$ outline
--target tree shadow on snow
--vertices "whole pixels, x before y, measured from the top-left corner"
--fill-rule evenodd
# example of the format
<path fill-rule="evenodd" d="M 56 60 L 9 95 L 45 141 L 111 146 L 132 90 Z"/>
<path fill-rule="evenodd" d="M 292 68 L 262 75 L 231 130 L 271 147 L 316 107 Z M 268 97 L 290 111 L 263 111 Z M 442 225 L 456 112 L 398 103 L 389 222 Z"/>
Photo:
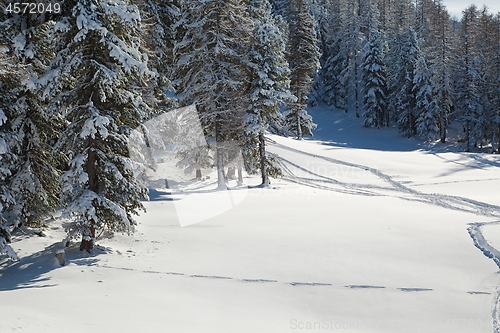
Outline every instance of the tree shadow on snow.
<path fill-rule="evenodd" d="M 28 256 L 20 258 L 20 260 L 12 264 L 5 267 L 0 266 L 0 292 L 5 291 L 9 291 L 22 289 L 41 288 L 54 287 L 58 285 L 50 283 L 50 277 L 46 274 L 61 267 L 55 255 L 57 251 L 63 248 L 61 242 L 57 242 L 47 247 L 43 250 Z M 102 252 L 99 248 L 94 253 L 90 254 L 84 252 L 80 252 L 78 244 L 65 249 L 66 264 L 70 263 L 80 266 L 92 266 L 99 260 L 93 257 Z"/>

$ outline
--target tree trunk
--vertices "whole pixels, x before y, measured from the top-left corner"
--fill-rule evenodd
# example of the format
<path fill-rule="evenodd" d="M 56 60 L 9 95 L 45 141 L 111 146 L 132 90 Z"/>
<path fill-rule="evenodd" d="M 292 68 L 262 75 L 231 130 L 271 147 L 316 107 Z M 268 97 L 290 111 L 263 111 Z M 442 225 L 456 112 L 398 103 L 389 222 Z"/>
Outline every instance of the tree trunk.
<path fill-rule="evenodd" d="M 236 173 L 235 167 L 229 167 L 227 173 L 227 180 L 229 180 L 233 179 Z"/>
<path fill-rule="evenodd" d="M 201 180 L 202 178 L 202 173 L 200 169 L 196 169 L 196 179 Z"/>
<path fill-rule="evenodd" d="M 297 105 L 297 139 L 302 139 L 302 133 L 301 124 L 300 111 L 300 107 L 301 106 Z"/>
<path fill-rule="evenodd" d="M 222 139 L 220 133 L 220 129 L 219 118 L 220 117 L 216 116 L 215 123 L 215 130 L 216 152 L 216 162 L 218 182 L 218 187 L 219 189 L 223 189 L 227 188 L 224 175 L 223 147 L 223 143 L 221 141 Z"/>
<path fill-rule="evenodd" d="M 87 169 L 89 189 L 90 190 L 96 193 L 98 192 L 98 186 L 96 168 L 95 164 L 96 162 L 96 155 L 95 151 L 91 148 L 89 148 L 88 152 Z M 90 235 L 82 235 L 82 240 L 80 246 L 80 250 L 85 250 L 89 253 L 93 248 L 96 235 L 95 224 L 97 223 L 92 219 L 89 220 L 90 228 L 89 226 Z M 91 140 L 90 146 L 92 146 L 92 138 Z M 91 239 L 85 239 L 89 237 Z"/>
<path fill-rule="evenodd" d="M 223 157 L 222 144 L 219 142 L 217 142 L 216 157 L 216 162 L 218 181 L 218 188 L 226 188 L 226 184 L 224 174 L 224 168 Z"/>
<path fill-rule="evenodd" d="M 243 181 L 242 168 L 240 165 L 238 168 L 238 186 L 239 186 L 243 185 Z"/>
<path fill-rule="evenodd" d="M 260 165 L 262 180 L 262 185 L 266 186 L 269 185 L 269 180 L 266 163 L 265 156 L 265 140 L 264 133 L 261 132 L 259 135 L 259 147 L 260 161 Z"/>

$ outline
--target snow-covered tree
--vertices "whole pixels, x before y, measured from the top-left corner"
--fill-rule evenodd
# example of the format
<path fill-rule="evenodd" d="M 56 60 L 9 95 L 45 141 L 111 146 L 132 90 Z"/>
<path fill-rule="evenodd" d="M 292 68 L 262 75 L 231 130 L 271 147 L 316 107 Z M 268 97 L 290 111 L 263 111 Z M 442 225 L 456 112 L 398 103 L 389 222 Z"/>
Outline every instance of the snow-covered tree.
<path fill-rule="evenodd" d="M 154 110 L 153 116 L 171 109 L 177 106 L 176 99 L 167 96 L 166 92 L 173 90 L 171 79 L 173 67 L 173 49 L 177 35 L 176 27 L 180 18 L 180 0 L 142 0 L 137 2 L 140 10 L 143 30 L 143 34 L 147 51 L 149 68 L 156 74 L 153 79 L 149 81 L 147 86 L 143 90 L 143 97 Z"/>
<path fill-rule="evenodd" d="M 392 83 L 391 103 L 394 109 L 394 112 L 398 122 L 399 129 L 402 135 L 410 137 L 417 134 L 416 123 L 417 116 L 416 111 L 416 92 L 414 89 L 414 82 L 417 65 L 419 59 L 422 55 L 417 40 L 415 31 L 410 27 L 404 34 L 401 34 L 400 39 L 399 59 L 394 68 Z"/>
<path fill-rule="evenodd" d="M 437 103 L 439 113 L 438 118 L 439 136 L 442 143 L 446 142 L 447 134 L 447 128 L 450 122 L 449 116 L 452 110 L 454 104 L 453 97 L 453 67 L 456 62 L 454 51 L 454 40 L 452 26 L 449 14 L 446 10 L 442 3 L 438 3 L 435 13 L 432 17 L 433 25 L 430 31 L 432 43 L 428 48 L 427 57 L 429 60 L 429 66 L 434 84 L 434 92 Z"/>
<path fill-rule="evenodd" d="M 62 199 L 66 206 L 65 214 L 69 221 L 66 228 L 70 237 L 82 236 L 81 248 L 90 251 L 93 247 L 97 231 L 106 228 L 110 231 L 132 232 L 135 224 L 133 217 L 143 206 L 139 200 L 147 197 L 147 189 L 142 187 L 135 178 L 128 148 L 128 133 L 147 117 L 148 107 L 141 98 L 141 84 L 150 78 L 151 73 L 148 69 L 145 56 L 140 52 L 141 42 L 140 17 L 137 7 L 121 0 L 107 1 L 77 0 L 71 12 L 72 16 L 62 19 L 65 29 L 63 48 L 58 52 L 48 71 L 40 80 L 46 85 L 45 94 L 52 98 L 51 111 L 62 113 L 68 124 L 56 145 L 56 150 L 67 154 L 70 160 L 69 169 L 62 176 Z"/>
<path fill-rule="evenodd" d="M 364 93 L 363 102 L 365 109 L 363 116 L 364 120 L 364 125 L 368 127 L 377 127 L 388 126 L 389 117 L 387 107 L 387 74 L 384 61 L 383 42 L 378 31 L 371 31 L 369 40 L 365 47 L 363 61 L 361 68 L 363 72 Z"/>
<path fill-rule="evenodd" d="M 480 95 L 478 89 L 479 83 L 481 79 L 478 67 L 480 62 L 478 50 L 476 47 L 477 43 L 476 38 L 478 19 L 479 13 L 476 6 L 472 5 L 463 12 L 458 50 L 459 62 L 456 81 L 457 83 L 455 89 L 459 118 L 463 125 L 465 134 L 466 151 L 470 151 L 472 146 L 478 141 L 477 131 L 479 123 L 479 115 L 481 111 Z"/>
<path fill-rule="evenodd" d="M 324 35 L 324 47 L 323 62 L 321 70 L 321 74 L 323 95 L 323 101 L 329 105 L 333 105 L 337 108 L 348 112 L 348 86 L 344 83 L 345 79 L 342 75 L 343 70 L 347 67 L 348 59 L 348 51 L 344 40 L 343 27 L 342 23 L 344 22 L 343 18 L 344 13 L 342 5 L 343 0 L 334 0 L 331 6 Z"/>
<path fill-rule="evenodd" d="M 269 126 L 281 124 L 282 119 L 279 107 L 286 101 L 290 101 L 294 99 L 289 90 L 289 77 L 290 72 L 285 52 L 286 44 L 271 13 L 271 6 L 268 0 L 249 0 L 249 11 L 254 23 L 255 28 L 249 55 L 251 75 L 250 92 L 250 105 L 244 120 L 245 136 L 244 153 L 247 171 L 251 173 L 260 168 L 263 185 L 269 185 L 269 174 L 276 176 L 280 169 L 272 164 L 272 158 L 265 150 L 265 131 Z"/>
<path fill-rule="evenodd" d="M 316 23 L 311 15 L 309 5 L 306 0 L 290 0 L 289 23 L 289 61 L 291 73 L 290 76 L 290 86 L 292 93 L 296 96 L 297 100 L 288 104 L 287 110 L 284 114 L 286 125 L 290 132 L 294 133 L 300 140 L 305 135 L 312 136 L 312 130 L 316 128 L 316 124 L 314 124 L 311 117 L 306 110 L 308 95 L 311 91 L 313 76 L 319 68 L 320 51 L 319 50 L 316 29 Z"/>
<path fill-rule="evenodd" d="M 423 56 L 419 56 L 417 60 L 414 71 L 413 85 L 412 92 L 416 99 L 415 108 L 415 112 L 416 118 L 415 122 L 416 130 L 416 134 L 423 139 L 434 139 L 439 132 L 438 121 L 439 113 L 434 91 L 430 73 L 427 67 Z"/>
<path fill-rule="evenodd" d="M 54 56 L 51 45 L 50 29 L 53 23 L 40 20 L 35 16 L 15 15 L 8 20 L 3 22 L 4 31 L 11 36 L 10 47 L 16 62 L 23 64 L 23 73 L 16 86 L 11 92 L 15 97 L 16 101 L 13 106 L 16 110 L 16 116 L 12 121 L 12 130 L 15 134 L 16 140 L 15 150 L 18 157 L 16 169 L 11 180 L 11 186 L 17 204 L 11 208 L 17 228 L 23 224 L 34 227 L 41 225 L 46 217 L 50 216 L 59 203 L 59 174 L 55 167 L 57 161 L 52 154 L 52 148 L 48 142 L 58 136 L 57 130 L 61 122 L 47 114 L 45 101 L 43 101 L 36 82 Z"/>
<path fill-rule="evenodd" d="M 5 34 L 5 30 L 1 30 L 0 33 L 0 255 L 6 255 L 12 259 L 17 259 L 16 253 L 9 244 L 11 241 L 10 227 L 3 216 L 4 212 L 14 205 L 14 195 L 10 183 L 12 174 L 15 170 L 17 163 L 17 157 L 15 153 L 15 147 L 17 142 L 15 134 L 12 130 L 12 119 L 16 117 L 15 98 L 15 91 L 22 76 L 22 69 L 16 61 L 11 49 L 6 46 L 9 40 Z"/>
<path fill-rule="evenodd" d="M 247 16 L 247 8 L 246 3 L 240 0 L 196 0 L 184 2 L 180 30 L 184 32 L 183 36 L 174 48 L 175 66 L 175 84 L 179 97 L 181 105 L 185 105 L 195 103 L 199 112 L 201 122 L 208 142 L 215 141 L 216 153 L 216 162 L 218 177 L 218 187 L 222 189 L 226 187 L 224 176 L 224 151 L 223 142 L 238 139 L 233 136 L 241 129 L 244 112 L 242 108 L 242 94 L 247 92 L 247 56 L 250 39 L 253 30 L 251 21 Z"/>

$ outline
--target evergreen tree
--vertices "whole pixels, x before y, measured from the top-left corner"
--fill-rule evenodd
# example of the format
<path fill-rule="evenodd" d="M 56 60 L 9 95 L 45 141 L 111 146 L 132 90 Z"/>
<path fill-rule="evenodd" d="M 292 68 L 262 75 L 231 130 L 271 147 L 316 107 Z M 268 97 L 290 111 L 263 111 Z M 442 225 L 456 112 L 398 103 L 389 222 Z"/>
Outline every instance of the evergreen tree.
<path fill-rule="evenodd" d="M 395 112 L 398 122 L 399 129 L 402 135 L 409 137 L 417 135 L 416 122 L 418 116 L 416 113 L 416 89 L 414 89 L 415 75 L 418 61 L 421 56 L 421 51 L 418 45 L 416 34 L 412 28 L 408 28 L 406 32 L 400 36 L 400 51 L 399 60 L 396 64 L 393 79 L 393 86 L 391 102 L 394 106 Z"/>
<path fill-rule="evenodd" d="M 375 127 L 388 126 L 387 99 L 387 79 L 384 61 L 383 48 L 382 42 L 380 35 L 377 31 L 372 31 L 368 42 L 365 47 L 363 62 L 361 67 L 363 71 L 363 80 L 365 92 L 363 99 L 365 110 L 363 115 L 364 121 L 364 125 L 368 127 Z"/>
<path fill-rule="evenodd" d="M 316 25 L 310 12 L 309 5 L 306 0 L 291 0 L 290 5 L 289 62 L 291 71 L 290 81 L 291 92 L 298 98 L 295 102 L 288 104 L 288 109 L 284 115 L 286 124 L 289 130 L 296 134 L 297 138 L 301 139 L 305 135 L 312 136 L 312 130 L 316 128 L 316 124 L 313 123 L 312 118 L 305 109 L 307 105 L 307 98 L 311 90 L 313 77 L 314 73 L 319 69 L 319 63 L 320 55 L 315 25 Z"/>
<path fill-rule="evenodd" d="M 173 50 L 176 39 L 178 35 L 177 30 L 181 12 L 180 0 L 142 0 L 138 1 L 141 14 L 141 20 L 143 29 L 143 33 L 148 56 L 148 67 L 156 74 L 154 77 L 143 90 L 143 97 L 147 102 L 156 111 L 150 116 L 154 116 L 159 113 L 167 111 L 177 106 L 177 100 L 167 96 L 166 91 L 173 91 L 173 87 L 171 82 L 174 59 L 173 58 Z"/>
<path fill-rule="evenodd" d="M 458 50 L 459 58 L 459 65 L 457 69 L 457 76 L 456 80 L 457 84 L 455 88 L 456 94 L 457 105 L 459 109 L 459 118 L 463 125 L 465 134 L 466 151 L 470 151 L 472 146 L 476 144 L 478 138 L 477 133 L 479 114 L 481 111 L 480 97 L 478 89 L 480 79 L 478 68 L 479 60 L 478 51 L 476 48 L 476 38 L 478 19 L 478 9 L 473 5 L 464 11 L 461 23 L 460 37 Z"/>
<path fill-rule="evenodd" d="M 238 139 L 234 137 L 242 125 L 244 113 L 241 108 L 242 94 L 247 91 L 245 80 L 248 76 L 247 69 L 247 53 L 252 30 L 252 22 L 246 17 L 247 9 L 244 2 L 240 0 L 197 0 L 184 3 L 180 29 L 184 31 L 182 38 L 174 47 L 176 87 L 180 98 L 180 103 L 184 105 L 195 103 L 199 112 L 201 122 L 208 142 L 215 142 L 216 152 L 216 162 L 218 177 L 218 188 L 226 188 L 224 173 L 224 147 L 223 142 Z"/>
<path fill-rule="evenodd" d="M 254 23 L 255 30 L 249 54 L 251 71 L 250 96 L 250 104 L 244 122 L 246 138 L 244 146 L 244 153 L 247 171 L 251 173 L 260 168 L 263 185 L 269 185 L 269 175 L 276 176 L 280 174 L 279 168 L 273 164 L 272 156 L 265 152 L 265 131 L 270 125 L 279 126 L 282 121 L 279 106 L 286 101 L 294 100 L 289 91 L 289 77 L 290 72 L 285 55 L 285 42 L 271 14 L 271 7 L 268 0 L 250 0 L 249 11 Z"/>
<path fill-rule="evenodd" d="M 52 97 L 52 111 L 62 113 L 69 124 L 61 135 L 55 149 L 67 154 L 70 159 L 69 168 L 62 176 L 62 199 L 66 206 L 65 215 L 71 222 L 65 227 L 70 237 L 82 236 L 81 248 L 90 251 L 93 247 L 97 231 L 106 228 L 110 231 L 131 232 L 135 224 L 132 215 L 144 207 L 139 200 L 147 197 L 147 190 L 140 185 L 134 176 L 128 149 L 128 133 L 147 117 L 148 107 L 142 100 L 140 85 L 152 75 L 146 64 L 146 58 L 140 51 L 141 41 L 140 16 L 137 7 L 123 1 L 107 1 L 77 0 L 72 10 L 72 16 L 63 19 L 67 28 L 64 37 L 64 47 L 57 54 L 49 71 L 40 79 L 46 86 L 46 94 Z"/>
<path fill-rule="evenodd" d="M 427 67 L 423 56 L 418 57 L 414 71 L 413 88 L 412 92 L 416 100 L 415 108 L 416 122 L 416 134 L 423 139 L 434 139 L 438 132 L 438 109 L 433 88 L 434 86 L 431 80 L 430 72 Z"/>
<path fill-rule="evenodd" d="M 16 101 L 14 105 L 16 112 L 16 116 L 12 123 L 12 129 L 15 133 L 16 141 L 17 166 L 10 183 L 17 204 L 11 208 L 14 214 L 16 226 L 27 225 L 32 227 L 41 226 L 45 218 L 50 216 L 59 204 L 59 173 L 55 167 L 57 159 L 52 158 L 52 149 L 48 142 L 58 136 L 57 130 L 61 122 L 47 114 L 46 107 L 36 84 L 38 78 L 46 69 L 54 55 L 51 49 L 50 40 L 50 29 L 53 23 L 40 21 L 37 16 L 26 16 L 16 15 L 4 23 L 5 32 L 11 35 L 11 47 L 16 61 L 23 64 L 23 77 L 17 81 L 17 86 L 13 91 Z"/>
<path fill-rule="evenodd" d="M 22 76 L 22 71 L 18 63 L 16 63 L 11 50 L 3 45 L 8 45 L 8 39 L 4 30 L 0 30 L 0 133 L 0 255 L 6 254 L 10 259 L 16 259 L 17 255 L 9 244 L 11 241 L 10 227 L 3 216 L 4 212 L 14 205 L 14 196 L 10 184 L 11 177 L 17 163 L 17 157 L 14 149 L 17 140 L 12 129 L 12 119 L 16 116 L 15 101 L 15 91 Z"/>
<path fill-rule="evenodd" d="M 324 39 L 326 44 L 324 47 L 325 53 L 322 58 L 324 58 L 321 74 L 323 89 L 323 101 L 329 105 L 333 105 L 337 108 L 348 112 L 348 93 L 347 89 L 348 85 L 344 82 L 346 78 L 342 74 L 343 70 L 347 67 L 349 57 L 348 52 L 344 38 L 342 26 L 343 21 L 342 0 L 335 0 L 332 4 L 327 26 Z"/>
<path fill-rule="evenodd" d="M 454 34 L 449 15 L 442 3 L 438 3 L 435 13 L 432 17 L 433 23 L 430 33 L 432 36 L 432 43 L 428 49 L 429 66 L 434 84 L 434 92 L 437 103 L 439 113 L 438 118 L 439 136 L 442 143 L 446 142 L 447 134 L 447 128 L 450 122 L 449 116 L 454 106 L 453 97 L 454 93 L 453 88 L 453 67 L 456 62 L 454 54 Z"/>

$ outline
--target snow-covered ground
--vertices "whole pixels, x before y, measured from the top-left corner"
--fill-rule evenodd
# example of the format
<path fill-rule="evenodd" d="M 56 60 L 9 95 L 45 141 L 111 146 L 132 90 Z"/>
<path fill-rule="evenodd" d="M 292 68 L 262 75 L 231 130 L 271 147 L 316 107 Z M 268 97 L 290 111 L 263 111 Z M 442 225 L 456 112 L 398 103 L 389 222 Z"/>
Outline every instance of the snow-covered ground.
<path fill-rule="evenodd" d="M 493 256 L 500 247 L 500 206 L 500 159 L 498 155 L 457 153 L 445 146 L 423 144 L 417 140 L 401 138 L 394 129 L 368 130 L 360 128 L 358 118 L 318 108 L 310 111 L 319 124 L 315 139 L 300 141 L 270 135 L 269 150 L 279 155 L 286 171 L 284 179 L 272 180 L 271 188 L 246 187 L 259 184 L 259 177 L 246 177 L 244 187 L 231 180 L 229 191 L 216 191 L 215 172 L 205 181 L 171 181 L 169 190 L 161 180 L 174 173 L 169 160 L 158 167 L 150 202 L 144 203 L 148 211 L 139 216 L 137 230 L 132 236 L 118 235 L 98 240 L 100 247 L 92 256 L 78 251 L 77 244 L 66 250 L 66 266 L 60 268 L 54 256 L 65 234 L 57 221 L 52 223 L 46 237 L 30 236 L 18 237 L 13 245 L 21 258 L 20 262 L 0 270 L 0 332 L 246 332 L 345 331 L 368 332 L 500 332 L 496 319 L 499 314 L 497 287 L 500 283 L 497 264 L 485 255 Z"/>

